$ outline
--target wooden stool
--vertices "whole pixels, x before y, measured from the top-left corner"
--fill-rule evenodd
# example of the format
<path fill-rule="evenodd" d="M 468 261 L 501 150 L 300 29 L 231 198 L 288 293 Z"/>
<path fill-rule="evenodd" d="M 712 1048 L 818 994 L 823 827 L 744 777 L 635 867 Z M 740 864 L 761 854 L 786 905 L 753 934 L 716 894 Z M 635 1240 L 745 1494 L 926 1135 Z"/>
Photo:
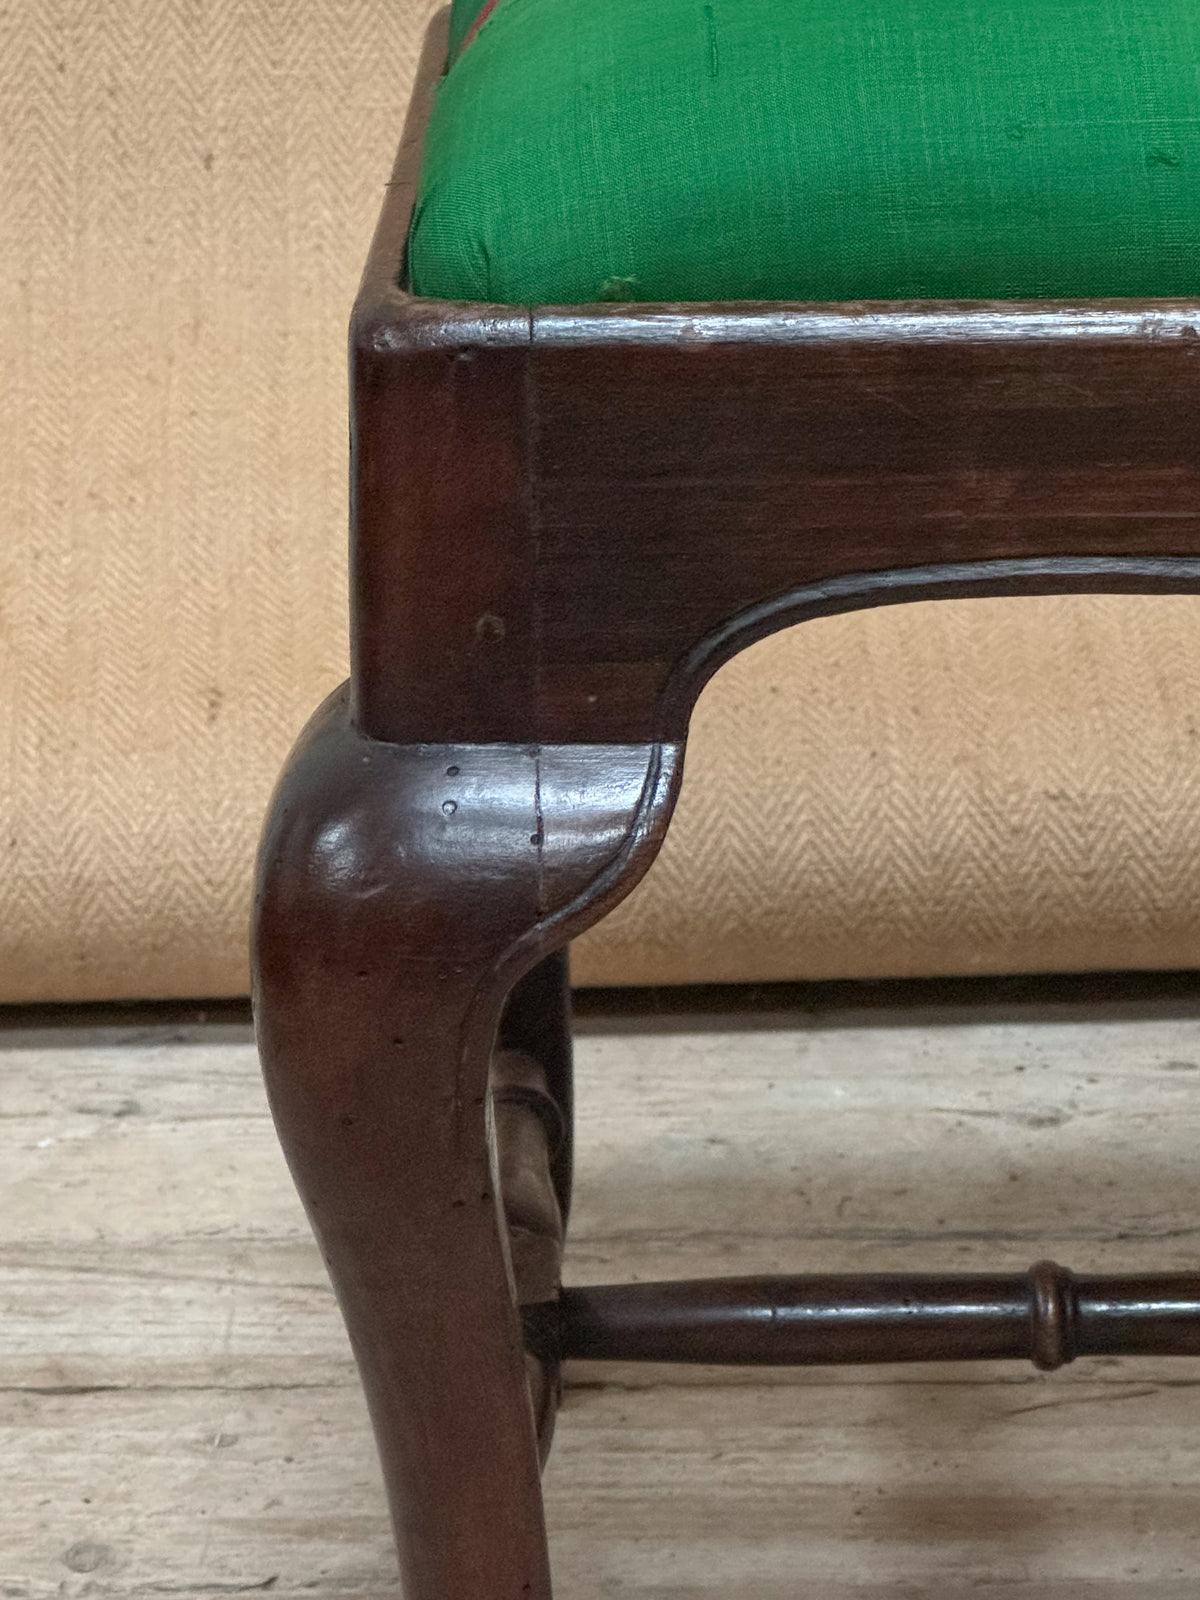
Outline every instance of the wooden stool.
<path fill-rule="evenodd" d="M 1081 1353 L 1200 1353 L 1200 1276 L 1084 1279 L 1044 1262 L 1022 1277 L 820 1277 L 560 1290 L 558 1272 L 571 1172 L 571 1076 L 566 944 L 631 890 L 661 845 L 677 792 L 689 713 L 703 682 L 737 651 L 772 631 L 815 616 L 919 599 L 1056 592 L 1200 590 L 1200 302 L 607 305 L 541 310 L 420 300 L 399 289 L 425 120 L 446 47 L 445 18 L 431 29 L 409 123 L 353 317 L 353 676 L 305 729 L 272 805 L 261 852 L 254 995 L 260 1047 L 279 1132 L 345 1313 L 378 1436 L 408 1600 L 547 1600 L 551 1593 L 539 1483 L 564 1357 L 781 1363 L 1026 1357 L 1049 1369 Z"/>

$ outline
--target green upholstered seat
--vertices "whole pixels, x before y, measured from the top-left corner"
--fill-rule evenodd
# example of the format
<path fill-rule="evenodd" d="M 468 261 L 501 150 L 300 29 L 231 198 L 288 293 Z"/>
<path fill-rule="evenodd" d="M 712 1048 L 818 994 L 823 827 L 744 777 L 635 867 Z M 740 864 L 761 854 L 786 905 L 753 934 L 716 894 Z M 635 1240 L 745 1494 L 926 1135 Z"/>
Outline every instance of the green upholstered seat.
<path fill-rule="evenodd" d="M 1000 298 L 1194 295 L 1200 288 L 1200 5 L 1197 0 L 497 0 L 474 27 L 481 0 L 456 0 L 450 70 L 439 89 L 428 135 L 409 249 L 409 285 L 419 295 L 523 304 L 631 300 Z"/>

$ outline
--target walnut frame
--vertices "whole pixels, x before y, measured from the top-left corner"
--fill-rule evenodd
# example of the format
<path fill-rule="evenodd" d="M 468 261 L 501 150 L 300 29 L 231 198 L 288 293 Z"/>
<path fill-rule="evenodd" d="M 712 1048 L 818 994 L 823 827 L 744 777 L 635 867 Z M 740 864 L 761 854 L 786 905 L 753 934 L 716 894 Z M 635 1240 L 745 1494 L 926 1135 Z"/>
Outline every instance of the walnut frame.
<path fill-rule="evenodd" d="M 566 1212 L 570 1141 L 556 1152 L 525 1130 L 519 1176 L 497 1156 L 487 1104 L 494 1046 L 524 1054 L 507 1107 L 545 1095 L 569 1116 L 570 1056 L 564 946 L 627 893 L 652 860 L 671 818 L 691 706 L 709 674 L 755 638 L 808 617 L 915 599 L 1075 591 L 1200 592 L 1200 301 L 508 307 L 419 300 L 400 287 L 425 119 L 446 52 L 446 14 L 432 24 L 405 135 L 352 319 L 352 679 L 308 725 L 273 800 L 260 855 L 255 934 L 255 1006 L 261 1053 L 279 1133 L 335 1282 L 362 1372 L 390 1494 L 407 1600 L 550 1600 L 537 1445 L 548 1443 L 546 1388 L 531 1406 L 524 1345 L 532 1340 L 550 1386 L 561 1350 L 614 1345 L 626 1356 L 684 1305 L 697 1350 L 720 1317 L 749 1316 L 764 1295 L 796 1299 L 797 1285 L 687 1286 L 640 1306 L 612 1290 L 525 1307 L 500 1184 L 542 1182 Z M 1066 1359 L 1080 1315 L 1109 1348 L 1196 1348 L 1200 1280 L 1154 1280 L 1156 1332 L 1137 1285 L 1090 1281 L 1082 1300 L 1069 1275 L 1042 1265 L 1023 1286 L 1004 1279 L 979 1289 L 984 1319 L 1003 1305 L 1012 1350 Z M 872 1302 L 885 1321 L 898 1290 L 888 1279 Z"/>

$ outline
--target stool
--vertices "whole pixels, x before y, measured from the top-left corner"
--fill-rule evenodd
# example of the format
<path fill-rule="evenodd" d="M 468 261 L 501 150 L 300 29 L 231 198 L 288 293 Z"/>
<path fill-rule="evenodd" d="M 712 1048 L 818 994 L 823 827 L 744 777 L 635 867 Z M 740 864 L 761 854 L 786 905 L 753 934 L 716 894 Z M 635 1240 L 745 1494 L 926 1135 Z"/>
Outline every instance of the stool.
<path fill-rule="evenodd" d="M 257 1035 L 277 1127 L 344 1311 L 377 1434 L 408 1600 L 550 1600 L 538 1466 L 549 1448 L 563 1358 L 748 1363 L 854 1362 L 1023 1357 L 1051 1369 L 1082 1353 L 1200 1354 L 1200 1276 L 1080 1277 L 1046 1262 L 1021 1275 L 754 1278 L 561 1290 L 559 1269 L 571 1180 L 571 1050 L 566 945 L 633 888 L 661 845 L 677 793 L 689 714 L 703 682 L 735 652 L 772 631 L 816 616 L 920 599 L 1078 591 L 1200 592 L 1200 299 L 856 298 L 634 300 L 640 276 L 598 267 L 600 300 L 551 306 L 412 293 L 414 222 L 447 236 L 421 172 L 425 131 L 449 49 L 446 13 L 431 26 L 407 126 L 352 321 L 352 675 L 303 732 L 273 801 L 259 858 L 254 973 Z M 528 0 L 502 0 L 482 28 L 455 8 L 463 61 Z M 712 82 L 724 71 L 720 15 L 694 6 Z M 1185 158 L 1160 139 L 1138 174 L 1147 185 L 1169 179 Z M 462 249 L 489 281 L 504 265 Z"/>

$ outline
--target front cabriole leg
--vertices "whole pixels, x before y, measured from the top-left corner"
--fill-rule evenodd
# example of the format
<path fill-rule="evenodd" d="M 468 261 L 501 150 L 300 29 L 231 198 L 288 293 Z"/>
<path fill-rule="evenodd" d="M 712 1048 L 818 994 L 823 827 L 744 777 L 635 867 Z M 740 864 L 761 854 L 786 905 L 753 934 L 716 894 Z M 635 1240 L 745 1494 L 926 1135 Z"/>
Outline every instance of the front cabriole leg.
<path fill-rule="evenodd" d="M 276 792 L 261 847 L 255 930 L 255 1015 L 264 1072 L 280 1136 L 340 1300 L 366 1389 L 394 1519 L 406 1600 L 548 1600 L 550 1593 L 535 1432 L 488 1117 L 488 1067 L 505 998 L 519 976 L 614 904 L 646 869 L 666 828 L 678 774 L 677 746 L 394 745 L 363 738 L 351 724 L 345 690 L 333 695 L 306 729 Z"/>

